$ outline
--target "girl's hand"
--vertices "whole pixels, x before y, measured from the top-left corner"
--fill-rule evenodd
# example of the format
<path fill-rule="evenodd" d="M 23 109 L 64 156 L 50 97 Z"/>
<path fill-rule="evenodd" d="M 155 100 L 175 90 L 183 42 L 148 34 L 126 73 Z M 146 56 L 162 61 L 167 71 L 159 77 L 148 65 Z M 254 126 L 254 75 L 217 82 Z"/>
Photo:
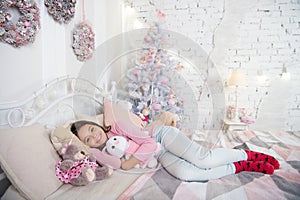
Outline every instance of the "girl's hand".
<path fill-rule="evenodd" d="M 123 163 L 127 160 L 123 157 L 120 158 L 121 162 L 121 169 L 123 164 Z"/>
<path fill-rule="evenodd" d="M 121 168 L 124 170 L 128 170 L 132 168 L 137 164 L 141 162 L 141 161 L 136 158 L 133 156 L 132 156 L 127 160 L 124 159 L 126 158 L 121 158 Z"/>

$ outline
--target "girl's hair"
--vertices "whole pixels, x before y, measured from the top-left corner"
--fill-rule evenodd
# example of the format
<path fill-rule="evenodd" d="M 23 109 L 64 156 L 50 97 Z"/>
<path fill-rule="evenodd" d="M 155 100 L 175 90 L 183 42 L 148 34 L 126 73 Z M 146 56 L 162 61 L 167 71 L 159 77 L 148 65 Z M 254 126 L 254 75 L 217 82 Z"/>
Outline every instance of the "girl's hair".
<path fill-rule="evenodd" d="M 78 137 L 78 132 L 82 126 L 87 125 L 85 124 L 94 125 L 100 127 L 105 133 L 109 132 L 111 128 L 111 126 L 102 126 L 94 122 L 82 120 L 81 121 L 77 121 L 73 123 L 72 122 L 71 128 L 71 132 Z"/>

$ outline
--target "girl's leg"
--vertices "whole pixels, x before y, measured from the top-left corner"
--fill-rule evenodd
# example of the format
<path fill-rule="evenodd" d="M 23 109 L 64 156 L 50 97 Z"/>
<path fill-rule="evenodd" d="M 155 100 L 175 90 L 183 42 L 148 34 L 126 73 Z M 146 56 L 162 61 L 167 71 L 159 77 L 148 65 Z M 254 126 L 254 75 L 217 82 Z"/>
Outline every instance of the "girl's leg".
<path fill-rule="evenodd" d="M 176 128 L 167 126 L 159 128 L 156 132 L 155 138 L 157 142 L 160 142 L 165 150 L 170 152 L 175 155 L 184 159 L 185 160 L 190 162 L 200 168 L 213 168 L 235 162 L 243 160 L 247 160 L 247 155 L 244 150 L 232 149 L 219 148 L 215 149 L 208 149 L 192 141 L 186 136 L 182 133 Z"/>
<path fill-rule="evenodd" d="M 235 168 L 234 164 L 228 164 L 213 168 L 208 169 L 204 169 L 200 168 L 185 160 L 180 158 L 177 156 L 169 152 L 165 152 L 159 157 L 159 161 L 162 165 L 170 174 L 179 179 L 185 181 L 207 181 L 213 179 L 217 179 L 225 176 L 230 175 L 235 173 Z"/>
<path fill-rule="evenodd" d="M 170 174 L 179 179 L 185 181 L 206 181 L 221 178 L 225 176 L 241 172 L 242 171 L 259 172 L 267 174 L 273 174 L 275 168 L 269 163 L 261 161 L 242 161 L 231 163 L 213 168 L 204 169 L 200 168 L 189 162 L 167 151 L 166 151 L 159 157 L 159 161 L 162 165 Z"/>

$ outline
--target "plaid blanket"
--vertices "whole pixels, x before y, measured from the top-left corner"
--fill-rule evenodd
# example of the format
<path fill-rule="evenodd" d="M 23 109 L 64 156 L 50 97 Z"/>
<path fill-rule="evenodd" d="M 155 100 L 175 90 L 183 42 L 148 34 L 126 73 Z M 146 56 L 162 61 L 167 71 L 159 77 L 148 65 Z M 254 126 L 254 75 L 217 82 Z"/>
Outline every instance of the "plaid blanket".
<path fill-rule="evenodd" d="M 241 148 L 264 152 L 272 155 L 278 159 L 281 165 L 280 169 L 275 171 L 274 175 L 265 175 L 260 173 L 250 172 L 242 172 L 238 174 L 228 176 L 215 180 L 211 180 L 207 182 L 184 182 L 177 179 L 168 174 L 165 170 L 161 168 L 153 172 L 146 173 L 139 177 L 119 198 L 119 200 L 124 199 L 138 200 L 157 199 L 161 200 L 180 199 L 227 199 L 236 200 L 247 199 L 269 199 L 300 199 L 300 132 L 269 132 L 248 131 L 244 132 L 233 132 L 222 135 L 220 146 L 231 148 Z"/>

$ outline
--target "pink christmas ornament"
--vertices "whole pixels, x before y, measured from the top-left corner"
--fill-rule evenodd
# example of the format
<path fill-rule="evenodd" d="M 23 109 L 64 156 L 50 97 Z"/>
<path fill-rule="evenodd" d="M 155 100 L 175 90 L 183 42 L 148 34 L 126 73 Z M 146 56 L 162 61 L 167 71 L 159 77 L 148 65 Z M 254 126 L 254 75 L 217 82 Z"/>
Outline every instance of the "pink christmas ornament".
<path fill-rule="evenodd" d="M 161 110 L 161 104 L 157 102 L 154 102 L 152 105 L 152 109 L 156 111 Z"/>
<path fill-rule="evenodd" d="M 167 16 L 159 10 L 157 10 L 157 14 L 158 18 L 163 19 Z"/>
<path fill-rule="evenodd" d="M 165 85 L 169 83 L 169 80 L 167 78 L 163 80 L 162 81 L 161 83 Z"/>
<path fill-rule="evenodd" d="M 144 39 L 145 42 L 147 43 L 151 42 L 151 37 L 147 35 Z"/>
<path fill-rule="evenodd" d="M 152 50 L 152 51 L 149 52 L 150 55 L 152 55 L 156 53 L 156 52 Z"/>
<path fill-rule="evenodd" d="M 153 58 L 152 59 L 152 55 L 151 57 L 150 55 L 146 57 L 146 61 L 149 62 L 151 62 Z"/>
<path fill-rule="evenodd" d="M 168 104 L 171 105 L 175 105 L 175 101 L 174 98 L 172 98 L 168 100 Z"/>

